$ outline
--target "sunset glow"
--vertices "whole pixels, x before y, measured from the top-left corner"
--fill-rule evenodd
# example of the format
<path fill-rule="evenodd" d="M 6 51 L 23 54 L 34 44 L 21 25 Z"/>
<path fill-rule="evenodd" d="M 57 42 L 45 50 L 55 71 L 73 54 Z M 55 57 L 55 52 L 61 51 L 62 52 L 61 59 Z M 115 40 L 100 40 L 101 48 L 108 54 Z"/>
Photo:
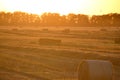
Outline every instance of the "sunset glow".
<path fill-rule="evenodd" d="M 120 0 L 0 0 L 0 11 L 12 12 L 17 11 L 21 11 L 25 12 L 32 13 L 40 14 L 46 12 L 54 12 L 62 14 L 75 13 L 79 13 L 91 15 L 95 14 L 99 15 L 100 14 L 115 13 L 120 13 L 120 5 L 119 7 Z"/>

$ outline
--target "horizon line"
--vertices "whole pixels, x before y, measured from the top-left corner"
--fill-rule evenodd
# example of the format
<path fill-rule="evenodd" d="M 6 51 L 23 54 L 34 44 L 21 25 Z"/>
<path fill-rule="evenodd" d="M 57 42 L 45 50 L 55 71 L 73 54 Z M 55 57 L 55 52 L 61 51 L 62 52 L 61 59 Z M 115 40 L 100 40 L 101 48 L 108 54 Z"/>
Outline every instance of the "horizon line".
<path fill-rule="evenodd" d="M 11 13 L 17 12 L 21 12 L 31 14 L 41 15 L 45 13 L 57 13 L 61 15 L 65 15 L 74 14 L 81 14 L 91 16 L 97 15 L 97 16 L 110 14 L 120 14 L 120 13 L 116 12 L 112 12 L 100 14 L 89 14 L 81 13 L 71 12 L 66 14 L 62 14 L 58 12 L 49 12 L 51 11 L 38 13 L 23 11 L 18 11 L 20 10 L 12 11 L 6 11 L 0 10 L 0 12 Z"/>

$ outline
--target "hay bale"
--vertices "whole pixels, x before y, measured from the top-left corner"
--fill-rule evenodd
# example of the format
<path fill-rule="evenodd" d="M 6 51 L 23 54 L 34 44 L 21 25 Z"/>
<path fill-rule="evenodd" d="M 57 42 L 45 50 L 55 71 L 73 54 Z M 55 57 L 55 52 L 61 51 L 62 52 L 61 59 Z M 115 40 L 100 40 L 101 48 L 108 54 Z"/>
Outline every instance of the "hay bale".
<path fill-rule="evenodd" d="M 120 38 L 115 38 L 115 41 L 114 39 L 115 44 L 120 44 Z"/>
<path fill-rule="evenodd" d="M 12 31 L 18 31 L 20 29 L 16 28 L 13 28 Z"/>
<path fill-rule="evenodd" d="M 62 33 L 66 34 L 70 33 L 70 29 L 65 29 L 61 31 L 63 32 Z"/>
<path fill-rule="evenodd" d="M 78 80 L 112 80 L 113 76 L 112 73 L 113 75 L 112 70 L 112 64 L 111 63 L 107 61 L 97 60 L 85 60 L 84 62 L 83 60 L 79 66 L 78 71 Z"/>
<path fill-rule="evenodd" d="M 41 30 L 43 31 L 41 32 L 46 32 L 50 31 L 46 28 Z"/>
<path fill-rule="evenodd" d="M 39 44 L 42 45 L 59 45 L 63 42 L 60 40 L 54 39 L 42 38 L 40 39 L 39 40 Z"/>
<path fill-rule="evenodd" d="M 101 29 L 99 30 L 101 31 L 107 31 L 107 29 L 103 28 Z"/>

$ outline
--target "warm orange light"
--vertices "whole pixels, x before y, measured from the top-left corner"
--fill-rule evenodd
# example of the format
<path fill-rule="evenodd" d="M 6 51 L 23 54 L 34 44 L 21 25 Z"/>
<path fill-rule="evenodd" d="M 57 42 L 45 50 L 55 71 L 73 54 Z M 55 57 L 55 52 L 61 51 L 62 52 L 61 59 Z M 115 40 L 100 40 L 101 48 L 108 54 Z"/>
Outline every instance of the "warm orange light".
<path fill-rule="evenodd" d="M 11 12 L 18 11 L 22 11 L 31 13 L 35 13 L 39 14 L 45 12 L 56 12 L 61 14 L 76 13 L 91 14 L 100 14 L 109 13 L 116 12 L 120 12 L 120 5 L 119 7 L 120 0 L 0 0 L 0 10 L 10 11 Z"/>

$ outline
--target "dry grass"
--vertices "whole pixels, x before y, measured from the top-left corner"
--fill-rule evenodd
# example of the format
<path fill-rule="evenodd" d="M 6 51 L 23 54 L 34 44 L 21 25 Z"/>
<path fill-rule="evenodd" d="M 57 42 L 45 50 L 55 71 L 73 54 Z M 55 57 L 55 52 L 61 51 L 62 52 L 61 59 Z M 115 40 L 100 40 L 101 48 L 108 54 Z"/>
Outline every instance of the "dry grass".
<path fill-rule="evenodd" d="M 115 80 L 119 80 L 120 79 L 119 74 L 120 76 L 120 44 L 116 44 L 114 43 L 114 39 L 118 37 L 120 33 L 112 29 L 110 30 L 104 31 L 100 31 L 97 29 L 93 29 L 93 31 L 89 31 L 81 30 L 79 32 L 77 28 L 77 30 L 71 29 L 70 33 L 64 34 L 62 33 L 62 29 L 60 30 L 51 30 L 50 28 L 49 32 L 44 32 L 40 30 L 34 30 L 20 29 L 16 30 L 8 29 L 1 29 L 0 32 L 0 79 L 3 80 L 16 80 L 14 79 L 23 80 L 32 80 L 41 79 L 45 80 L 50 79 L 76 79 L 77 75 L 76 70 L 77 67 L 79 62 L 83 59 L 94 59 L 107 60 L 112 62 L 114 66 L 115 72 L 114 71 Z M 62 41 L 61 45 L 39 45 L 39 39 L 41 38 L 48 38 Z"/>

